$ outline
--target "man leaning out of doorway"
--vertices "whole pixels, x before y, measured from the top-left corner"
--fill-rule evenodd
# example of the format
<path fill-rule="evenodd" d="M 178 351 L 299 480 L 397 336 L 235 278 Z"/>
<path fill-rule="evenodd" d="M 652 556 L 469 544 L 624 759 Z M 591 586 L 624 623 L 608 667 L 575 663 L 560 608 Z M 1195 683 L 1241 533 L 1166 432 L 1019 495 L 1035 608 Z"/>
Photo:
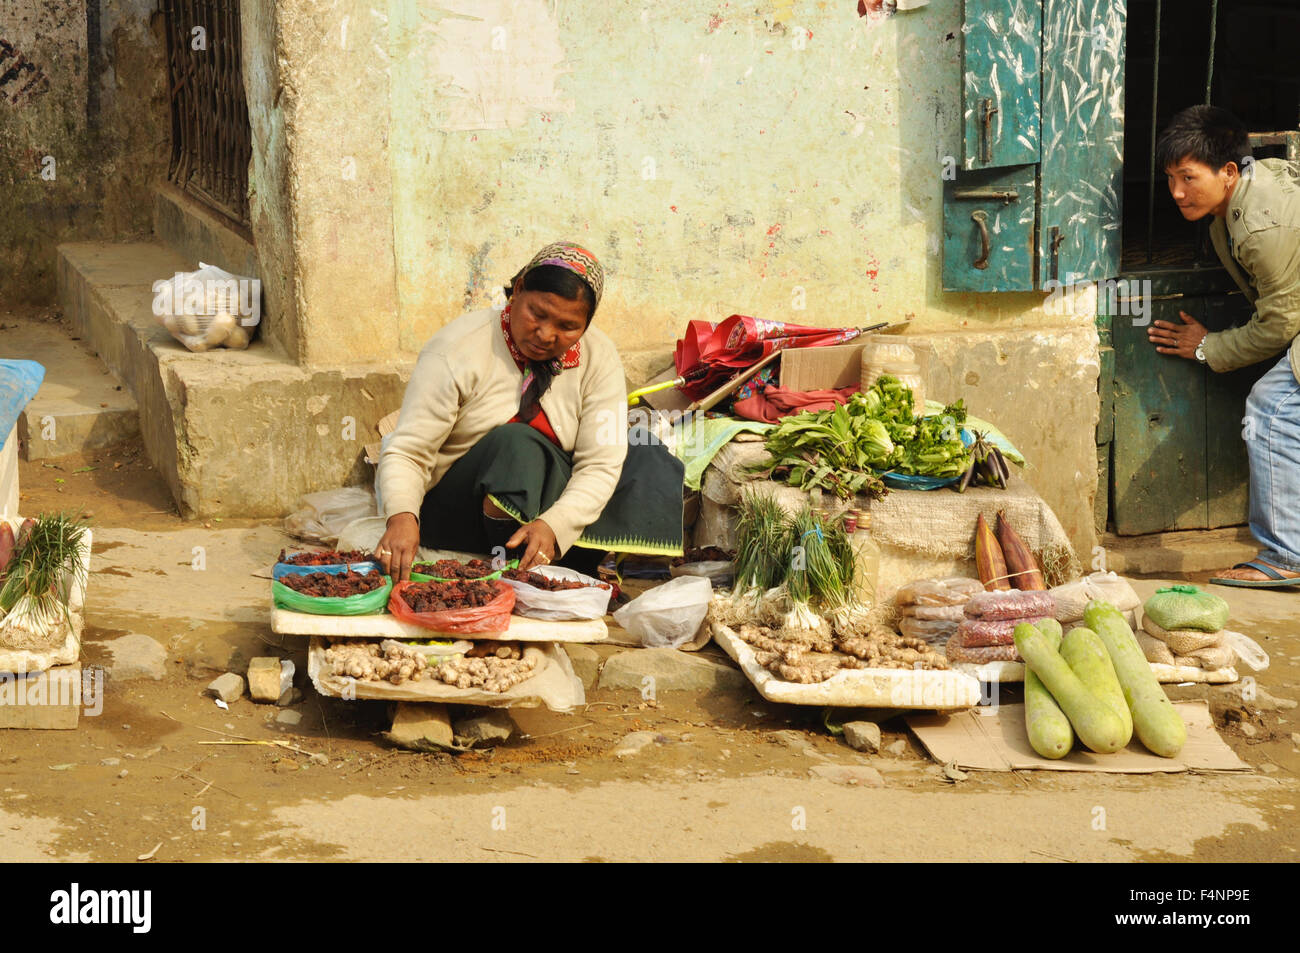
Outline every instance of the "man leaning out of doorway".
<path fill-rule="evenodd" d="M 1176 115 L 1157 141 L 1157 163 L 1165 171 L 1171 196 L 1188 222 L 1213 216 L 1209 232 L 1219 258 L 1256 310 L 1246 325 L 1211 333 L 1192 316 L 1180 311 L 1181 324 L 1157 320 L 1147 333 L 1159 353 L 1201 362 L 1217 373 L 1280 357 L 1250 391 L 1243 430 L 1250 467 L 1250 529 L 1262 547 L 1256 559 L 1220 572 L 1211 583 L 1259 588 L 1300 585 L 1300 309 L 1300 165 L 1277 159 L 1254 160 L 1244 124 L 1229 112 L 1212 106 L 1192 106 Z"/>

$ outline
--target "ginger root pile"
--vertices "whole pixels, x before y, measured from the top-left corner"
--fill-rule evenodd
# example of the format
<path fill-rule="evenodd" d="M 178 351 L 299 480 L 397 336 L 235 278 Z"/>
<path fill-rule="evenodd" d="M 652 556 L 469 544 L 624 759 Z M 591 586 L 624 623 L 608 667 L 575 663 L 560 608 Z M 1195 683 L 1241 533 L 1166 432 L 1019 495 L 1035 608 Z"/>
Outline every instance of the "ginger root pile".
<path fill-rule="evenodd" d="M 756 660 L 767 669 L 787 681 L 807 684 L 829 680 L 842 669 L 948 669 L 947 659 L 928 647 L 923 640 L 904 637 L 885 625 L 873 625 L 863 634 L 836 634 L 830 640 L 809 631 L 807 637 L 790 638 L 797 630 L 742 624 L 737 633 L 740 638 L 754 647 Z"/>
<path fill-rule="evenodd" d="M 429 673 L 428 661 L 424 654 L 394 640 L 389 639 L 377 644 L 373 642 L 343 642 L 330 645 L 325 651 L 325 660 L 332 665 L 334 675 L 353 678 L 362 681 L 374 681 L 387 680 L 395 685 L 408 680 L 419 681 Z"/>
<path fill-rule="evenodd" d="M 436 675 L 446 684 L 461 688 L 480 687 L 489 692 L 503 693 L 536 674 L 538 663 L 536 656 L 508 658 L 502 658 L 494 654 L 483 657 L 455 657 L 444 660 L 437 668 Z"/>

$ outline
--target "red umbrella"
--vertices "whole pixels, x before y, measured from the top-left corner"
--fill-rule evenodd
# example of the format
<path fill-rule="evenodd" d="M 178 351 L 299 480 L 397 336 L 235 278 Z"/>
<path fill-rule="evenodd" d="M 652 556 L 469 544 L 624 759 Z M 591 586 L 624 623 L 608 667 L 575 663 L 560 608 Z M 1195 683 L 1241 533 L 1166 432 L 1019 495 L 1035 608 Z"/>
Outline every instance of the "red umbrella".
<path fill-rule="evenodd" d="M 689 380 L 679 389 L 694 400 L 705 396 L 734 375 L 737 369 L 751 366 L 774 352 L 789 348 L 840 344 L 852 340 L 868 329 L 858 328 L 825 329 L 766 320 L 740 315 L 733 315 L 719 324 L 700 320 L 689 321 L 684 337 L 677 342 L 674 359 L 677 372 Z"/>

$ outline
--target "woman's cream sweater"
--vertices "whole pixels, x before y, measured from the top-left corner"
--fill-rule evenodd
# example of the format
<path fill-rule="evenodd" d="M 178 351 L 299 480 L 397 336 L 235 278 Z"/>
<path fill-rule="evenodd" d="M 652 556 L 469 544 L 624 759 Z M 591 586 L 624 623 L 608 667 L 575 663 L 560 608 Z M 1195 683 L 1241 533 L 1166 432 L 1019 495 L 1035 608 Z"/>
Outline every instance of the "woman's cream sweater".
<path fill-rule="evenodd" d="M 507 422 L 518 412 L 523 378 L 508 349 L 500 325 L 500 310 L 489 309 L 466 313 L 436 333 L 423 347 L 405 394 L 396 430 L 389 435 L 378 466 L 377 484 L 386 517 L 407 511 L 418 516 L 425 493 L 487 432 Z M 580 366 L 563 369 L 539 401 L 563 449 L 573 457 L 572 477 L 558 500 L 539 516 L 555 533 L 561 555 L 569 549 L 585 528 L 599 517 L 618 483 L 627 448 L 626 427 L 627 394 L 621 360 L 612 342 L 601 330 L 590 326 L 581 338 Z"/>

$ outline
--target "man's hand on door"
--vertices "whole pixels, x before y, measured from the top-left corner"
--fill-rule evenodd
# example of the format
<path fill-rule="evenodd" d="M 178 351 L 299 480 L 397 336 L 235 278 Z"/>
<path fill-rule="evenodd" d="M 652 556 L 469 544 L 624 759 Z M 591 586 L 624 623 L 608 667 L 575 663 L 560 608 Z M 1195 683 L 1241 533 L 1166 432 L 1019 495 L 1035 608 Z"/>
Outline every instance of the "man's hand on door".
<path fill-rule="evenodd" d="M 1184 323 L 1180 325 L 1171 322 L 1156 320 L 1148 330 L 1149 340 L 1154 344 L 1159 353 L 1191 359 L 1195 359 L 1195 351 L 1208 332 L 1207 328 L 1185 312 L 1179 310 L 1179 316 Z"/>

